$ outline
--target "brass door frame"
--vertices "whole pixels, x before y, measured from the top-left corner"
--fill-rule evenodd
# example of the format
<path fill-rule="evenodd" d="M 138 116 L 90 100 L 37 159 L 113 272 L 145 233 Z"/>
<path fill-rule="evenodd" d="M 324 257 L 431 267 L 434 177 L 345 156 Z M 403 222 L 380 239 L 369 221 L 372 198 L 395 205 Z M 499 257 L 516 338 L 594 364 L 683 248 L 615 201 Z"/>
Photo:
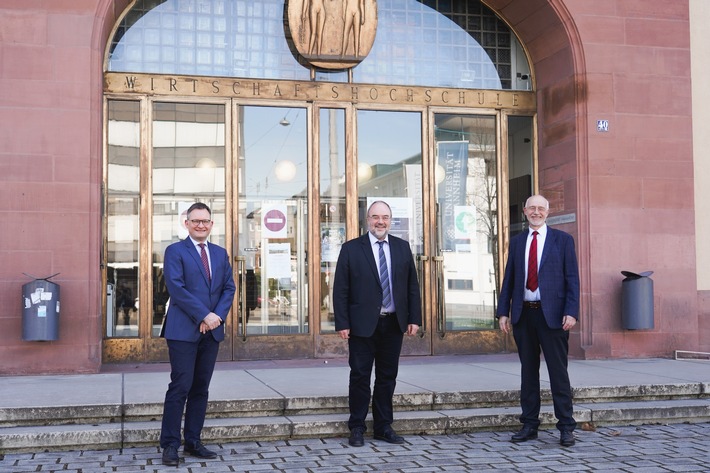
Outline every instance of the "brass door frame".
<path fill-rule="evenodd" d="M 159 102 L 199 103 L 221 104 L 225 105 L 225 131 L 226 177 L 225 195 L 226 205 L 225 244 L 233 257 L 234 277 L 238 281 L 240 268 L 233 236 L 237 230 L 238 193 L 237 188 L 238 106 L 269 106 L 306 108 L 307 112 L 308 198 L 308 266 L 309 334 L 258 336 L 259 342 L 240 351 L 235 348 L 240 344 L 239 322 L 240 292 L 236 295 L 227 333 L 227 342 L 220 350 L 220 360 L 326 357 L 343 355 L 348 349 L 334 334 L 320 332 L 319 287 L 314 269 L 321 266 L 317 219 L 320 202 L 320 135 L 319 110 L 330 108 L 345 109 L 345 158 L 347 176 L 357 176 L 357 122 L 357 110 L 409 111 L 422 113 L 422 181 L 430 183 L 434 176 L 435 154 L 432 149 L 435 113 L 449 113 L 497 116 L 498 126 L 497 140 L 499 228 L 499 266 L 503 267 L 508 238 L 507 206 L 503 205 L 507 187 L 507 116 L 517 114 L 536 116 L 535 92 L 515 91 L 482 91 L 418 87 L 382 86 L 318 82 L 318 89 L 358 87 L 370 91 L 369 97 L 358 95 L 347 100 L 333 94 L 316 98 L 308 96 L 315 90 L 312 82 L 247 79 L 256 95 L 246 96 L 245 90 L 223 87 L 216 93 L 212 82 L 225 78 L 179 77 L 180 89 L 165 85 L 174 80 L 172 75 L 105 73 L 104 110 L 105 117 L 109 100 L 140 101 L 140 223 L 139 278 L 152 283 L 152 184 L 150 180 L 152 161 L 152 103 Z M 470 336 L 451 333 L 449 347 L 436 341 L 436 319 L 433 315 L 437 309 L 433 230 L 433 191 L 425 184 L 422 194 L 424 253 L 417 263 L 421 272 L 424 322 L 418 336 L 430 348 L 422 350 L 421 341 L 404 343 L 403 354 L 423 354 L 472 353 Z M 104 199 L 102 225 L 102 275 L 103 339 L 102 354 L 104 362 L 167 361 L 167 350 L 164 343 L 152 334 L 152 288 L 149 282 L 140 285 L 139 325 L 138 338 L 106 338 L 107 230 L 107 207 Z M 348 239 L 357 236 L 357 180 L 348 178 L 346 182 L 346 224 Z M 496 331 L 485 331 L 481 346 L 499 349 L 508 345 Z M 103 195 L 107 193 L 108 124 L 105 118 L 103 133 L 104 140 Z M 534 155 L 535 176 L 537 171 L 537 155 Z M 245 358 L 236 357 L 238 350 Z M 467 94 L 462 104 L 463 93 Z"/>

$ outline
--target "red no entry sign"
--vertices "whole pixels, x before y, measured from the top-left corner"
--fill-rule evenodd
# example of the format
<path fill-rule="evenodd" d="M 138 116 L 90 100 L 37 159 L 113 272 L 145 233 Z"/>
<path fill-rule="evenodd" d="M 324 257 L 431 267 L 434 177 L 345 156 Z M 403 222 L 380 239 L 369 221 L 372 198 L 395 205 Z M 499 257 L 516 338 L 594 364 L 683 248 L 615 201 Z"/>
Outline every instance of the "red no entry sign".
<path fill-rule="evenodd" d="M 271 209 L 265 214 L 264 219 L 264 225 L 269 231 L 274 232 L 279 232 L 285 228 L 286 222 L 286 217 L 282 211 L 277 209 Z"/>

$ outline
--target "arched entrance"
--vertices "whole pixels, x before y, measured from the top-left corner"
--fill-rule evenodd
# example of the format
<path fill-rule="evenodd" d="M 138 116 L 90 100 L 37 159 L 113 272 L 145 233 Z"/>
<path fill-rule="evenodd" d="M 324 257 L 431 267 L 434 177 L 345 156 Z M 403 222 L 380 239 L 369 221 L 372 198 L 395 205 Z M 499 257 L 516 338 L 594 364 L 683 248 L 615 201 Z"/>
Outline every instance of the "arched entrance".
<path fill-rule="evenodd" d="M 338 356 L 345 348 L 332 333 L 329 292 L 339 242 L 362 232 L 361 218 L 368 199 L 385 198 L 397 203 L 400 235 L 409 239 L 420 268 L 426 322 L 420 336 L 404 348 L 409 354 L 483 353 L 510 350 L 509 344 L 496 329 L 493 317 L 498 279 L 508 236 L 517 229 L 515 205 L 538 186 L 535 180 L 537 136 L 535 132 L 536 94 L 518 86 L 472 89 L 457 84 L 433 86 L 417 85 L 415 75 L 394 70 L 383 83 L 376 83 L 377 68 L 355 70 L 352 78 L 326 73 L 312 81 L 297 78 L 303 66 L 293 65 L 294 79 L 248 77 L 269 72 L 244 72 L 245 76 L 231 79 L 211 74 L 171 74 L 143 71 L 149 51 L 138 61 L 131 62 L 129 47 L 125 62 L 105 73 L 107 122 L 105 251 L 106 285 L 104 361 L 157 360 L 165 358 L 163 343 L 156 338 L 168 296 L 161 287 L 162 247 L 180 237 L 180 210 L 191 200 L 206 200 L 216 211 L 216 243 L 226 246 L 234 256 L 235 276 L 241 286 L 221 359 L 237 359 Z M 459 80 L 489 80 L 491 74 L 456 69 Z M 254 67 L 236 57 L 227 62 L 233 69 Z M 528 70 L 504 80 L 533 82 Z M 248 14 L 267 16 L 270 2 L 264 2 L 263 9 Z M 123 45 L 115 38 L 113 52 Z"/>

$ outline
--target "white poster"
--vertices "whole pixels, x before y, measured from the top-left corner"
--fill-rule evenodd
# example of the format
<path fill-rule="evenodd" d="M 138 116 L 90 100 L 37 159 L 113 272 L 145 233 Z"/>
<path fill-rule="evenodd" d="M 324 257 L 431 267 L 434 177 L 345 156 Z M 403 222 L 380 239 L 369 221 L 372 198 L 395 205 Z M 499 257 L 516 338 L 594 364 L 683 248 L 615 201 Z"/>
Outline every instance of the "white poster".
<path fill-rule="evenodd" d="M 267 245 L 266 264 L 266 274 L 267 278 L 282 279 L 291 279 L 291 269 L 290 258 L 291 252 L 289 243 L 270 243 Z"/>
<path fill-rule="evenodd" d="M 390 234 L 403 239 L 409 242 L 412 248 L 416 248 L 415 235 L 416 237 L 415 223 L 413 217 L 413 204 L 411 198 L 401 197 L 367 197 L 367 209 L 371 206 L 374 201 L 384 201 L 389 205 L 392 211 L 392 218 Z"/>

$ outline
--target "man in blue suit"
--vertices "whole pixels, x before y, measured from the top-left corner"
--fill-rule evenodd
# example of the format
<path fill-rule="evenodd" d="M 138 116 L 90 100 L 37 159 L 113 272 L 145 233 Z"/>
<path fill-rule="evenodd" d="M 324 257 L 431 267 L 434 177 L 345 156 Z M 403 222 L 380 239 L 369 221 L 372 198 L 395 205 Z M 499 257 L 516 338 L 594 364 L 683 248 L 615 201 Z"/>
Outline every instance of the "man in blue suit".
<path fill-rule="evenodd" d="M 579 273 L 573 237 L 562 231 L 550 228 L 546 224 L 550 204 L 542 195 L 533 195 L 526 201 L 524 212 L 529 223 L 529 231 L 517 235 L 511 239 L 506 267 L 498 304 L 497 315 L 500 327 L 506 334 L 512 329 L 521 363 L 521 430 L 512 436 L 511 441 L 521 442 L 537 438 L 540 407 L 540 389 L 539 370 L 541 349 L 548 369 L 555 415 L 558 420 L 556 427 L 560 432 L 560 444 L 568 448 L 575 444 L 572 393 L 568 373 L 568 346 L 569 330 L 576 324 L 579 313 Z"/>
<path fill-rule="evenodd" d="M 335 328 L 341 338 L 348 340 L 350 373 L 349 382 L 349 404 L 350 414 L 348 425 L 350 432 L 349 445 L 356 447 L 364 446 L 365 420 L 368 412 L 371 396 L 370 386 L 372 369 L 375 364 L 375 382 L 372 397 L 374 438 L 396 444 L 404 444 L 404 439 L 393 430 L 393 399 L 404 332 L 411 336 L 416 334 L 422 319 L 420 293 L 416 269 L 409 244 L 405 240 L 389 235 L 392 215 L 390 206 L 383 201 L 375 201 L 367 211 L 368 233 L 347 242 L 342 246 L 336 267 L 333 293 Z"/>
<path fill-rule="evenodd" d="M 235 292 L 235 286 L 229 258 L 225 248 L 206 242 L 213 225 L 210 208 L 203 203 L 195 203 L 188 210 L 185 222 L 190 238 L 172 244 L 165 250 L 164 265 L 164 279 L 170 299 L 164 327 L 171 366 L 171 381 L 165 396 L 160 443 L 163 450 L 162 461 L 164 465 L 177 466 L 179 462 L 178 450 L 181 444 L 180 430 L 183 413 L 185 409 L 184 438 L 185 443 L 184 450 L 185 454 L 207 459 L 217 457 L 216 453 L 207 449 L 201 442 L 201 433 L 206 413 L 209 386 L 217 358 L 219 343 L 225 338 L 224 324 L 232 305 Z"/>

